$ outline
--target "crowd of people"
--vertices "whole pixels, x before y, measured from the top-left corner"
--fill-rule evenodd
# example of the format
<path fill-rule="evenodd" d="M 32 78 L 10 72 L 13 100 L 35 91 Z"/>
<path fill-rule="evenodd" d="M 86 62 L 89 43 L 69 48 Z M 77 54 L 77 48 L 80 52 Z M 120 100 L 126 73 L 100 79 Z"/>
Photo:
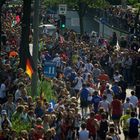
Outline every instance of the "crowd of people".
<path fill-rule="evenodd" d="M 139 30 L 140 23 L 139 16 L 139 12 L 135 10 L 133 9 L 135 8 L 129 8 L 129 7 L 125 9 L 120 6 L 112 6 L 110 7 L 105 9 L 104 13 L 105 23 L 106 23 L 117 28 L 122 30 L 131 34 L 139 35 L 140 31 Z M 102 13 L 98 15 L 99 16 L 103 16 L 103 11 L 101 12 L 99 9 L 99 13 Z"/>
<path fill-rule="evenodd" d="M 140 77 L 139 73 L 140 65 L 140 55 L 139 49 L 140 45 L 133 37 L 132 41 L 123 39 L 119 40 L 120 47 L 117 47 L 117 43 L 118 39 L 116 34 L 114 33 L 111 39 L 107 40 L 99 36 L 90 36 L 85 35 L 78 37 L 76 33 L 72 30 L 67 30 L 63 35 L 58 29 L 55 38 L 44 34 L 39 41 L 39 78 L 49 81 L 52 87 L 56 101 L 53 103 L 44 98 L 39 95 L 34 99 L 26 88 L 31 84 L 31 80 L 25 72 L 19 66 L 19 56 L 18 52 L 20 45 L 20 37 L 21 29 L 20 25 L 21 13 L 21 7 L 8 7 L 10 8 L 3 11 L 2 34 L 2 49 L 0 59 L 0 110 L 1 114 L 0 119 L 0 139 L 3 140 L 90 140 L 122 140 L 119 134 L 124 133 L 125 139 L 134 139 L 138 140 L 139 132 L 138 133 L 140 112 L 140 97 L 139 93 L 140 87 Z M 52 61 L 56 66 L 57 75 L 53 78 L 46 78 L 43 69 L 46 61 Z M 131 86 L 132 89 L 130 97 L 127 96 L 127 89 Z"/>
<path fill-rule="evenodd" d="M 125 30 L 129 29 L 129 33 L 135 34 L 136 30 L 135 32 L 135 25 L 137 13 L 128 8 L 129 9 L 124 9 L 120 7 L 113 7 L 111 8 L 106 11 L 108 15 L 109 12 L 110 15 L 115 17 L 119 19 L 119 21 L 120 19 L 119 24 L 123 26 L 121 27 L 127 29 Z M 137 24 L 139 24 L 138 22 Z"/>

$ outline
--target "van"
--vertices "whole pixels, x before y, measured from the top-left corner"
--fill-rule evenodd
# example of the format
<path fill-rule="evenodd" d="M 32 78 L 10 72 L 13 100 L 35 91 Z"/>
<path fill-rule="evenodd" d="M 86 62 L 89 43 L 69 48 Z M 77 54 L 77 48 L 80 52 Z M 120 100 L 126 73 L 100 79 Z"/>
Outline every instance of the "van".
<path fill-rule="evenodd" d="M 52 36 L 56 31 L 57 30 L 56 26 L 55 26 L 52 24 L 43 24 L 39 26 L 39 34 L 44 34 Z"/>

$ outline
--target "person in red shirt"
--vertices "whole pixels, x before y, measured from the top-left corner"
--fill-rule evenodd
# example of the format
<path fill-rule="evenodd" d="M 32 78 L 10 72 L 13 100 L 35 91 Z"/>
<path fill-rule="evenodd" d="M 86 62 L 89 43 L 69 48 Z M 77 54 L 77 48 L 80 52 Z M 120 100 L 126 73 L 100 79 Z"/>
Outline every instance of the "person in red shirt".
<path fill-rule="evenodd" d="M 99 76 L 98 79 L 100 82 L 104 80 L 105 82 L 109 82 L 109 77 L 103 70 L 102 72 Z"/>
<path fill-rule="evenodd" d="M 36 139 L 35 140 L 43 139 L 44 135 L 44 129 L 42 125 L 37 125 L 35 128 L 35 132 L 34 136 Z"/>
<path fill-rule="evenodd" d="M 91 139 L 95 140 L 96 139 L 97 131 L 99 128 L 99 126 L 96 119 L 95 118 L 95 114 L 96 113 L 92 112 L 91 111 L 90 116 L 87 120 L 87 130 L 89 130 L 89 134 Z"/>
<path fill-rule="evenodd" d="M 117 129 L 115 130 L 118 130 L 119 134 L 121 133 L 119 125 L 120 118 L 122 114 L 122 104 L 120 100 L 115 96 L 114 95 L 113 101 L 111 103 L 111 108 L 112 120 L 113 120 L 115 125 Z"/>
<path fill-rule="evenodd" d="M 96 119 L 98 120 L 96 121 L 101 121 L 102 119 L 102 115 L 101 114 L 105 113 L 105 112 L 104 108 L 100 107 L 98 113 L 96 113 L 95 118 Z"/>
<path fill-rule="evenodd" d="M 101 98 L 106 88 L 106 84 L 105 80 L 104 80 L 100 82 L 100 88 L 99 86 L 100 93 Z"/>

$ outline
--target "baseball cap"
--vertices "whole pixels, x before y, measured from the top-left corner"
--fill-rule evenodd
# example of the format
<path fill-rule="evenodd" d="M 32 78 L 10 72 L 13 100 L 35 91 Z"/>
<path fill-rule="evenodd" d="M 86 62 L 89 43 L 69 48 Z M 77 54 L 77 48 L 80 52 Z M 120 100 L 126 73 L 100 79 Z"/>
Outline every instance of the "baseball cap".
<path fill-rule="evenodd" d="M 7 114 L 6 110 L 2 110 L 1 113 L 3 115 L 7 115 Z"/>

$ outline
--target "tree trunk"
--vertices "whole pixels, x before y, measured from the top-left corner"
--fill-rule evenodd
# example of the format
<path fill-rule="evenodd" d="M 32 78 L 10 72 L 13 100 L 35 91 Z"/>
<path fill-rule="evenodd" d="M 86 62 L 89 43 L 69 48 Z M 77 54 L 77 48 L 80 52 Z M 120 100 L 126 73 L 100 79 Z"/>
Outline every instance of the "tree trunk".
<path fill-rule="evenodd" d="M 30 27 L 30 23 L 31 7 L 31 1 L 33 0 L 23 0 L 23 10 L 22 25 L 22 29 L 21 38 L 21 42 L 19 51 L 20 63 L 20 67 L 24 69 L 25 71 L 26 67 L 26 61 L 25 63 L 26 59 L 26 53 L 29 53 L 29 43 Z"/>
<path fill-rule="evenodd" d="M 83 15 L 79 13 L 79 20 L 80 26 L 80 30 L 81 36 L 84 32 L 84 28 L 83 21 Z"/>
<path fill-rule="evenodd" d="M 2 41 L 1 37 L 2 31 L 2 26 L 1 22 L 2 12 L 2 7 L 0 5 L 0 53 L 1 51 L 1 42 L 2 44 L 1 40 Z"/>
<path fill-rule="evenodd" d="M 79 0 L 78 7 L 78 12 L 77 10 L 79 17 L 80 26 L 80 30 L 81 36 L 84 32 L 84 26 L 83 19 L 86 11 L 88 7 L 87 4 L 85 4 L 80 1 Z"/>

